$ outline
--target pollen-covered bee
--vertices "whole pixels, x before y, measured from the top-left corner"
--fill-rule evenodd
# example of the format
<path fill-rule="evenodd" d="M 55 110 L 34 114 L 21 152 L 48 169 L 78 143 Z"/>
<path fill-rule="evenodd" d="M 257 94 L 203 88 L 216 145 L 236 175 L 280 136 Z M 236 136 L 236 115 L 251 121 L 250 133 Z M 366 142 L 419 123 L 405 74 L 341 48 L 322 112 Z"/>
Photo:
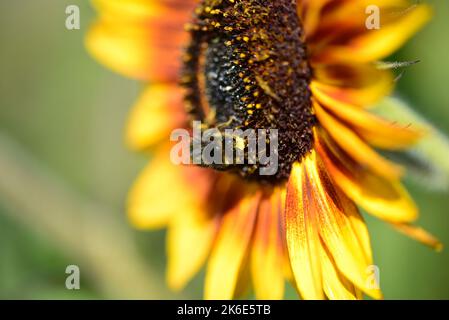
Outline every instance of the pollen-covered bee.
<path fill-rule="evenodd" d="M 278 149 L 275 154 L 279 157 L 279 169 L 274 176 L 262 178 L 276 182 L 287 178 L 293 162 L 312 149 L 312 129 L 315 119 L 311 109 L 309 86 L 311 72 L 306 60 L 306 51 L 302 40 L 302 31 L 295 12 L 288 1 L 267 1 L 262 0 L 228 1 L 205 0 L 197 7 L 193 22 L 186 27 L 190 33 L 190 43 L 185 53 L 182 77 L 182 84 L 187 89 L 186 104 L 192 120 L 201 121 L 201 131 L 216 129 L 216 137 L 221 136 L 223 146 L 231 146 L 236 150 L 244 151 L 244 164 L 229 161 L 217 145 L 217 151 L 223 155 L 222 163 L 201 163 L 201 165 L 211 167 L 218 170 L 231 170 L 236 171 L 245 178 L 261 178 L 259 169 L 264 166 L 259 159 L 253 159 L 251 152 L 251 138 L 226 134 L 226 130 L 236 130 L 240 132 L 250 130 L 266 132 L 264 138 L 265 147 L 265 152 L 273 147 L 270 132 L 277 130 L 276 142 Z M 192 158 L 197 158 L 194 148 L 192 142 Z"/>

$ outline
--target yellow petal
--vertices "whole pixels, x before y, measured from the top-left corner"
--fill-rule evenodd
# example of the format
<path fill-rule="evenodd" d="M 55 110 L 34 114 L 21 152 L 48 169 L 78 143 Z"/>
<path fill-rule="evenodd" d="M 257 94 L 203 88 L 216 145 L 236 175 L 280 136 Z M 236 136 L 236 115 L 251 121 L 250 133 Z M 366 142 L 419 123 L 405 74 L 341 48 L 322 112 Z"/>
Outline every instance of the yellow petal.
<path fill-rule="evenodd" d="M 188 42 L 188 35 L 183 28 L 184 24 L 189 21 L 195 2 L 191 1 L 177 2 L 133 0 L 129 1 L 107 0 L 97 0 L 95 3 L 100 13 L 100 18 L 90 29 L 86 38 L 86 45 L 91 54 L 110 69 L 129 77 L 147 81 L 170 81 L 174 82 L 178 79 L 183 46 Z"/>
<path fill-rule="evenodd" d="M 329 299 L 334 300 L 356 300 L 359 296 L 358 289 L 338 271 L 333 260 L 331 256 L 323 246 L 320 251 L 320 258 L 322 270 L 323 278 L 323 288 L 326 295 Z"/>
<path fill-rule="evenodd" d="M 386 19 L 385 14 L 381 16 L 388 22 L 382 24 L 380 30 L 369 30 L 365 28 L 365 32 L 360 35 L 355 36 L 340 44 L 329 45 L 320 52 L 320 56 L 315 57 L 316 60 L 323 61 L 357 62 L 361 63 L 366 62 L 370 62 L 385 58 L 400 48 L 410 38 L 429 21 L 432 15 L 432 11 L 428 5 L 418 5 L 410 9 L 404 8 L 401 15 L 396 14 L 393 18 Z"/>
<path fill-rule="evenodd" d="M 241 269 L 239 273 L 237 283 L 234 294 L 233 299 L 235 300 L 244 299 L 248 297 L 248 296 L 251 292 L 251 276 L 250 265 L 248 256 L 246 256 L 242 262 L 242 265 L 240 269 Z"/>
<path fill-rule="evenodd" d="M 280 220 L 281 210 L 279 195 L 274 191 L 272 195 L 263 199 L 260 204 L 251 253 L 251 270 L 256 298 L 264 300 L 275 300 L 282 299 L 284 294 L 284 281 L 283 268 L 284 250 L 281 232 Z"/>
<path fill-rule="evenodd" d="M 360 108 L 340 100 L 335 99 L 319 89 L 313 82 L 311 88 L 314 96 L 320 103 L 323 107 L 334 114 L 349 125 L 366 141 L 370 144 L 379 148 L 396 150 L 406 148 L 418 142 L 423 135 L 423 130 L 415 129 L 417 130 L 390 122 L 372 114 Z"/>
<path fill-rule="evenodd" d="M 371 245 L 370 238 L 367 226 L 362 216 L 356 211 L 352 210 L 347 212 L 346 213 L 348 219 L 360 245 L 363 249 L 362 251 L 365 257 L 366 261 L 372 261 L 373 257 Z"/>
<path fill-rule="evenodd" d="M 177 128 L 181 128 L 185 126 L 187 116 L 183 106 L 183 96 L 181 91 L 177 85 L 157 84 L 147 87 L 136 104 L 133 108 L 130 114 L 127 126 L 127 143 L 131 148 L 139 150 L 145 149 L 165 139 L 167 143 L 170 138 L 171 131 Z"/>
<path fill-rule="evenodd" d="M 395 229 L 410 237 L 415 240 L 420 242 L 438 251 L 442 251 L 443 247 L 442 243 L 436 238 L 423 229 L 419 227 L 404 223 L 395 223 L 391 225 L 393 225 Z"/>
<path fill-rule="evenodd" d="M 143 171 L 135 183 L 128 196 L 128 215 L 130 220 L 134 226 L 141 229 L 152 228 L 159 228 L 165 226 L 173 215 L 179 212 L 188 212 L 194 215 L 201 215 L 203 211 L 202 194 L 199 190 L 208 189 L 208 184 L 212 182 L 210 178 L 208 170 L 196 168 L 188 168 L 179 166 L 172 164 L 169 158 L 170 148 L 163 147 L 157 151 L 154 159 L 151 162 Z M 193 180 L 197 186 L 196 191 L 190 187 Z M 188 177 L 187 172 L 191 172 L 191 177 Z"/>
<path fill-rule="evenodd" d="M 286 238 L 286 232 L 285 228 L 286 224 L 285 219 L 286 197 L 287 194 L 286 185 L 284 185 L 276 189 L 279 194 L 280 202 L 280 213 L 281 211 L 280 220 L 280 226 L 281 239 L 283 239 L 283 246 L 284 250 L 283 259 L 283 270 L 285 278 L 290 282 L 294 284 L 294 277 L 288 253 L 287 244 L 285 240 Z"/>
<path fill-rule="evenodd" d="M 154 18 L 176 12 L 184 12 L 193 9 L 198 2 L 198 0 L 91 0 L 94 6 L 101 15 L 111 15 L 123 18 L 130 17 L 134 19 L 139 18 L 146 19 L 153 16 Z M 190 15 L 190 12 L 186 13 Z"/>
<path fill-rule="evenodd" d="M 315 210 L 319 224 L 319 233 L 322 240 L 335 262 L 340 272 L 355 285 L 361 290 L 373 297 L 379 299 L 382 295 L 379 289 L 371 287 L 366 277 L 367 269 L 372 265 L 372 261 L 369 257 L 369 253 L 365 252 L 365 245 L 360 241 L 357 233 L 354 229 L 349 216 L 362 220 L 355 206 L 339 189 L 334 186 L 334 183 L 328 175 L 322 162 L 317 155 L 309 160 L 308 166 L 310 174 L 310 179 L 313 183 L 311 192 Z"/>
<path fill-rule="evenodd" d="M 332 99 L 363 108 L 367 108 L 371 106 L 390 93 L 393 87 L 392 82 L 386 81 L 379 81 L 372 85 L 365 86 L 359 87 L 341 87 L 330 85 L 317 81 L 313 81 L 313 87 L 318 89 L 324 94 L 332 98 Z"/>
<path fill-rule="evenodd" d="M 253 233 L 260 197 L 259 193 L 258 195 L 246 195 L 237 205 L 224 215 L 214 247 L 208 263 L 205 281 L 205 299 L 232 299 L 235 295 L 238 281 L 244 266 L 243 264 L 247 254 Z"/>
<path fill-rule="evenodd" d="M 181 290 L 186 284 L 200 269 L 206 260 L 210 252 L 217 231 L 218 223 L 217 218 L 204 219 L 203 217 L 191 216 L 187 211 L 180 211 L 172 221 L 168 230 L 167 239 L 167 254 L 168 258 L 167 277 L 167 281 L 170 287 L 174 290 Z"/>
<path fill-rule="evenodd" d="M 317 133 L 316 147 L 326 165 L 329 173 L 337 184 L 346 194 L 350 198 L 369 213 L 387 221 L 402 222 L 408 222 L 416 220 L 418 215 L 418 211 L 413 201 L 405 189 L 399 181 L 395 179 L 388 179 L 358 165 L 333 143 L 326 133 L 321 130 Z"/>
<path fill-rule="evenodd" d="M 156 75 L 162 70 L 157 71 L 154 62 L 154 55 L 152 57 L 151 46 L 148 42 L 149 34 L 143 29 L 135 25 L 121 22 L 100 21 L 91 26 L 86 38 L 86 46 L 89 52 L 100 62 L 112 70 L 125 76 L 142 80 L 149 80 L 152 78 L 163 78 L 162 74 Z"/>
<path fill-rule="evenodd" d="M 372 105 L 391 93 L 394 87 L 394 80 L 393 75 L 390 70 L 381 70 L 372 64 L 360 64 L 349 63 L 345 64 L 339 64 L 313 65 L 314 73 L 313 87 L 320 90 L 324 94 L 336 100 L 344 102 L 358 106 L 365 107 Z"/>
<path fill-rule="evenodd" d="M 387 178 L 396 179 L 403 173 L 403 169 L 399 166 L 385 159 L 370 147 L 352 130 L 347 127 L 324 110 L 318 103 L 314 103 L 314 109 L 321 125 L 328 131 L 330 135 L 340 147 L 362 166 L 363 166 Z"/>
<path fill-rule="evenodd" d="M 287 188 L 285 210 L 286 240 L 293 274 L 296 281 L 297 288 L 303 299 L 324 299 L 324 295 L 322 285 L 322 274 L 319 256 L 319 251 L 320 241 L 317 228 L 317 223 L 315 210 L 313 202 L 311 198 L 311 188 L 314 187 L 310 184 L 307 170 L 313 154 L 304 159 L 301 164 L 295 163 L 292 169 Z"/>
<path fill-rule="evenodd" d="M 315 31 L 316 34 L 309 37 L 308 42 L 317 42 L 318 40 L 330 42 L 330 39 L 342 38 L 345 39 L 345 37 L 341 37 L 342 34 L 360 34 L 354 31 L 361 30 L 366 31 L 366 23 L 368 16 L 366 12 L 367 7 L 372 6 L 377 6 L 380 10 L 381 17 L 385 18 L 392 11 L 398 12 L 406 10 L 411 5 L 407 0 L 360 0 L 356 1 L 344 1 L 339 5 L 335 5 L 331 8 L 327 7 L 326 10 L 322 10 L 320 20 L 318 27 Z M 312 46 L 317 45 L 316 43 L 312 43 Z"/>

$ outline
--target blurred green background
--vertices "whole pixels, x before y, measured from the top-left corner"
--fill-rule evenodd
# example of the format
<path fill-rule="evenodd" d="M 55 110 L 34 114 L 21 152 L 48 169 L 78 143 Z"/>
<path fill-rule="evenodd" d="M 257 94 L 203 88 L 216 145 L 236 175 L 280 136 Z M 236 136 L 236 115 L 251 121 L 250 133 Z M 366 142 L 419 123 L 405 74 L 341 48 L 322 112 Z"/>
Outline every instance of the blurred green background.
<path fill-rule="evenodd" d="M 83 37 L 94 17 L 94 13 L 87 0 L 19 0 L 0 2 L 0 285 L 0 298 L 52 298 L 75 299 L 98 298 L 202 298 L 202 275 L 198 276 L 184 292 L 176 294 L 169 291 L 164 285 L 164 232 L 136 232 L 128 225 L 124 212 L 124 204 L 127 190 L 146 160 L 144 156 L 130 152 L 124 147 L 122 133 L 128 109 L 138 95 L 141 85 L 104 69 L 86 54 L 83 44 Z M 368 217 L 376 261 L 381 271 L 380 280 L 386 299 L 449 299 L 449 250 L 437 253 L 397 233 L 380 221 Z M 435 18 L 430 25 L 409 43 L 395 58 L 406 60 L 421 59 L 421 63 L 408 69 L 399 83 L 398 93 L 445 134 L 449 134 L 449 60 L 447 56 L 449 52 L 449 1 L 434 0 Z M 438 192 L 422 186 L 409 183 L 408 187 L 422 210 L 420 224 L 438 236 L 447 246 L 449 242 L 449 192 Z M 65 27 L 65 7 L 72 4 L 80 5 L 81 13 L 81 30 L 68 31 Z M 66 265 L 77 264 L 81 271 L 81 289 L 70 291 L 65 288 Z M 289 289 L 288 298 L 294 298 L 295 294 Z"/>

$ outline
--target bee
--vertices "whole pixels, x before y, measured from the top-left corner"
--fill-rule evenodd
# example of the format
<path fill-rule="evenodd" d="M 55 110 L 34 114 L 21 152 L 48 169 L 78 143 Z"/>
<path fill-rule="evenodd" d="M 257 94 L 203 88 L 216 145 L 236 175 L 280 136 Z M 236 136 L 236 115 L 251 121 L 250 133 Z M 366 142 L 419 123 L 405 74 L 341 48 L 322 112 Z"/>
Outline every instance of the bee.
<path fill-rule="evenodd" d="M 271 179 L 276 182 L 288 178 L 292 164 L 306 154 L 312 148 L 315 117 L 312 110 L 309 86 L 312 73 L 307 61 L 306 48 L 303 42 L 302 30 L 292 1 L 244 0 L 238 2 L 209 0 L 200 1 L 189 28 L 190 42 L 186 49 L 181 80 L 186 92 L 185 98 L 187 109 L 193 120 L 201 122 L 198 128 L 193 128 L 197 135 L 191 142 L 191 159 L 195 164 L 221 171 L 233 171 L 245 178 L 266 179 L 261 172 L 267 167 L 265 153 L 279 157 L 279 171 Z M 286 6 L 291 6 L 291 14 L 284 15 Z M 271 135 L 276 131 L 278 136 Z"/>

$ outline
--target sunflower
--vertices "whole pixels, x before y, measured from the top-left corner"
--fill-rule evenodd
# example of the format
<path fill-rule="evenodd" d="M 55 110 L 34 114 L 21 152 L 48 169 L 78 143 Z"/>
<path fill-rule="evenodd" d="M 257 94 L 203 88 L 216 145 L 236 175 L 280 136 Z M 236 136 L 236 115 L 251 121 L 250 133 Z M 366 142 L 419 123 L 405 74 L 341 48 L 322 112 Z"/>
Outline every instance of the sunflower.
<path fill-rule="evenodd" d="M 380 154 L 378 149 L 401 151 L 417 142 L 424 133 L 421 128 L 411 125 L 405 127 L 379 117 L 370 112 L 369 107 L 392 92 L 395 80 L 392 70 L 379 62 L 399 48 L 430 19 L 431 9 L 426 5 L 412 5 L 406 0 L 99 0 L 94 3 L 100 16 L 87 35 L 87 47 L 96 58 L 111 69 L 147 84 L 140 98 L 132 110 L 127 127 L 127 142 L 132 149 L 153 153 L 153 160 L 142 172 L 129 194 L 128 209 L 130 220 L 137 228 L 148 229 L 167 227 L 167 280 L 170 287 L 179 290 L 206 264 L 205 299 L 230 299 L 240 297 L 252 288 L 258 299 L 282 299 L 287 279 L 304 299 L 359 299 L 366 295 L 379 299 L 382 294 L 376 282 L 368 277 L 373 264 L 369 234 L 359 208 L 385 221 L 407 235 L 435 248 L 440 248 L 440 243 L 424 230 L 411 224 L 417 219 L 418 210 L 400 180 L 405 170 Z M 193 120 L 203 121 L 205 128 L 258 128 L 279 130 L 279 165 L 276 175 L 264 177 L 259 174 L 260 164 L 232 166 L 221 168 L 175 165 L 170 160 L 171 145 L 170 134 L 174 128 L 189 128 Z M 369 28 L 367 22 L 370 13 L 378 14 L 380 26 Z"/>

